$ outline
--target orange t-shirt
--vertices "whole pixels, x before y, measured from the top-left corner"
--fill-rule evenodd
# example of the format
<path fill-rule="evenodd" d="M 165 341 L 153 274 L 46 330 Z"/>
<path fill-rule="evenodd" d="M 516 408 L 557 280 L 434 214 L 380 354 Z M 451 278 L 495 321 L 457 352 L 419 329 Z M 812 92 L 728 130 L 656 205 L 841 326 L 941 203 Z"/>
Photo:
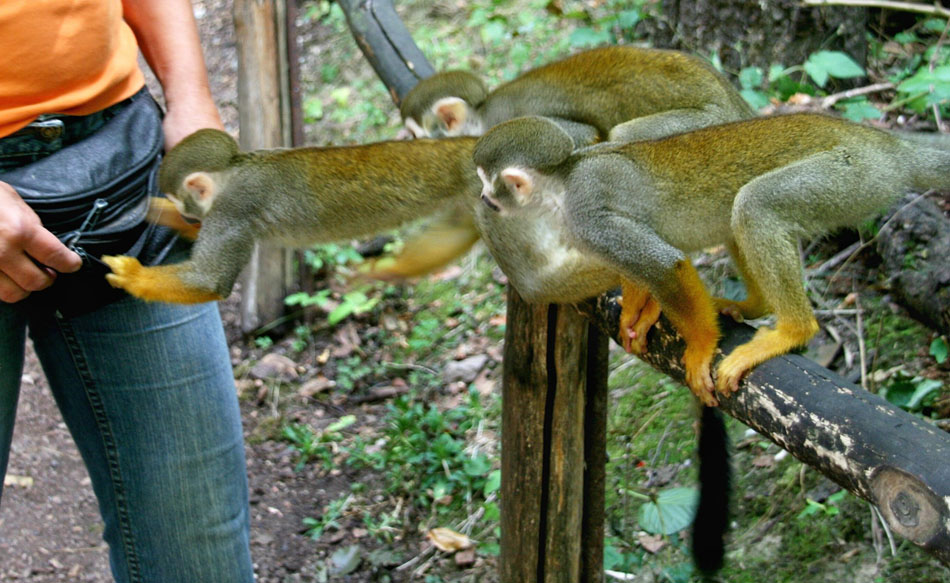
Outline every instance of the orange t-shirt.
<path fill-rule="evenodd" d="M 84 115 L 101 110 L 134 94 L 144 85 L 144 77 L 138 65 L 138 48 L 132 31 L 122 18 L 122 0 L 0 0 L 0 137 L 8 135 L 28 124 L 41 114 L 59 114 Z"/>

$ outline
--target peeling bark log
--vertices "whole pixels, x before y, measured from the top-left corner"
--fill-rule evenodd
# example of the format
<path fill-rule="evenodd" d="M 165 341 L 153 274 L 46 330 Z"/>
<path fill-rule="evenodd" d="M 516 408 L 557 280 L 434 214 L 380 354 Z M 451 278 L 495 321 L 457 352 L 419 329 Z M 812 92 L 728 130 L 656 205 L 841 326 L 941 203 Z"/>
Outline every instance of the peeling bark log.
<path fill-rule="evenodd" d="M 878 235 L 877 250 L 883 259 L 886 272 L 892 275 L 891 284 L 899 302 L 919 321 L 943 334 L 950 334 L 950 238 L 950 222 L 940 208 L 930 199 L 908 196 L 892 209 L 885 218 L 886 228 Z"/>
<path fill-rule="evenodd" d="M 950 563 L 950 435 L 798 355 L 786 355 L 763 363 L 749 374 L 735 395 L 720 398 L 722 410 L 750 426 L 852 493 L 876 505 L 892 530 L 946 563 Z M 652 366 L 682 382 L 685 375 L 680 360 L 684 345 L 664 317 L 647 336 L 647 352 L 642 358 Z M 619 306 L 614 299 L 617 294 L 609 294 L 576 307 L 612 338 L 618 339 Z M 752 328 L 725 320 L 721 321 L 724 333 L 717 360 L 751 337 Z"/>

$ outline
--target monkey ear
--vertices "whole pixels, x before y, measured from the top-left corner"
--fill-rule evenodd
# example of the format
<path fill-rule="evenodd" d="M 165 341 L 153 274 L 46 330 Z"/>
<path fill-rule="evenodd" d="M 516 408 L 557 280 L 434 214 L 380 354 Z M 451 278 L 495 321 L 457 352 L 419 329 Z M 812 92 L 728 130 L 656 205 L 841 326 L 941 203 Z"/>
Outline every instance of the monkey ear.
<path fill-rule="evenodd" d="M 528 172 L 520 168 L 510 167 L 501 171 L 500 175 L 514 196 L 518 204 L 522 205 L 526 204 L 532 193 L 534 188 L 534 179 Z"/>
<path fill-rule="evenodd" d="M 458 97 L 447 97 L 436 101 L 433 107 L 433 111 L 438 118 L 444 123 L 448 131 L 455 131 L 460 129 L 464 124 L 468 115 L 468 104 L 462 99 Z"/>
<path fill-rule="evenodd" d="M 214 197 L 215 191 L 215 185 L 213 179 L 207 174 L 203 172 L 194 172 L 185 177 L 183 184 L 186 191 L 197 200 L 202 203 L 209 202 Z"/>

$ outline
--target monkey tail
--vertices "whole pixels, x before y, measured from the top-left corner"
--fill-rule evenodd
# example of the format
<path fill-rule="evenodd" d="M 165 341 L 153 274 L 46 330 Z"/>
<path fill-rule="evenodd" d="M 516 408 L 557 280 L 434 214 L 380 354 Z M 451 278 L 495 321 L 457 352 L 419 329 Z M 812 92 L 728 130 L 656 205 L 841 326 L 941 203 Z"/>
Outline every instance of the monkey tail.
<path fill-rule="evenodd" d="M 702 406 L 698 444 L 700 495 L 692 536 L 692 552 L 696 567 L 708 578 L 722 567 L 725 553 L 724 540 L 728 528 L 731 485 L 731 467 L 727 433 L 722 413 L 715 407 Z"/>

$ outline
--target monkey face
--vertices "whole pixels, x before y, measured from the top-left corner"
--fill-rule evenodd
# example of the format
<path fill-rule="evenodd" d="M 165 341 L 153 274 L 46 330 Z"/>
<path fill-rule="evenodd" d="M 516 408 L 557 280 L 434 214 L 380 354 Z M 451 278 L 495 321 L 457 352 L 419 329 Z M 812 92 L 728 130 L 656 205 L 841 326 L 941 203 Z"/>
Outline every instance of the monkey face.
<path fill-rule="evenodd" d="M 525 207 L 530 203 L 535 183 L 535 177 L 530 170 L 514 166 L 502 169 L 498 174 L 489 175 L 482 167 L 477 167 L 477 172 L 483 184 L 481 199 L 488 207 L 497 212 L 504 214 Z"/>
<path fill-rule="evenodd" d="M 502 213 L 502 207 L 496 199 L 495 196 L 495 188 L 491 179 L 482 167 L 477 167 L 477 173 L 482 182 L 483 186 L 481 193 L 481 200 L 488 208 L 495 212 Z"/>

